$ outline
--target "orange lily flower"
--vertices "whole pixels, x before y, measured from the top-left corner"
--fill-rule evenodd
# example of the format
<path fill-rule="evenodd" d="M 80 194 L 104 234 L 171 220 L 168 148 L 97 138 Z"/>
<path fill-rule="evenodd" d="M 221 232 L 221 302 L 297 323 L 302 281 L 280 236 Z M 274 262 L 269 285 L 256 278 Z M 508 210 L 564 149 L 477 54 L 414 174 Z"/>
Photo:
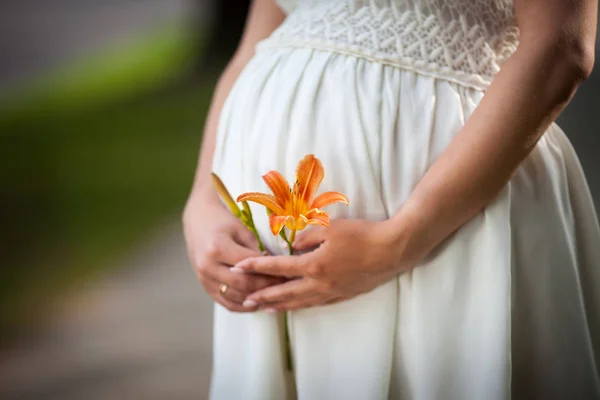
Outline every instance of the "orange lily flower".
<path fill-rule="evenodd" d="M 274 235 L 278 235 L 285 225 L 293 232 L 303 229 L 309 224 L 328 226 L 330 222 L 330 215 L 319 209 L 335 202 L 341 202 L 349 205 L 348 199 L 340 192 L 327 192 L 315 197 L 316 192 L 324 177 L 324 169 L 320 161 L 312 154 L 304 157 L 298 165 L 296 172 L 296 181 L 292 190 L 282 175 L 276 171 L 271 171 L 264 175 L 263 179 L 274 195 L 255 192 L 245 193 L 238 197 L 236 201 L 252 201 L 265 206 L 271 211 L 269 219 L 271 230 Z"/>

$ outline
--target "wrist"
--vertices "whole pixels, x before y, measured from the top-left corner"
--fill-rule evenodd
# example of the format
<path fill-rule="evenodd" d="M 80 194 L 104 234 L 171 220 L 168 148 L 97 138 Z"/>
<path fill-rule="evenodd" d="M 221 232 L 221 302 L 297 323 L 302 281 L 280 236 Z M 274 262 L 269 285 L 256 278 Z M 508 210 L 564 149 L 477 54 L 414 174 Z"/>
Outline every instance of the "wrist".
<path fill-rule="evenodd" d="M 204 204 L 208 204 L 212 205 L 221 203 L 218 193 L 212 181 L 210 175 L 200 181 L 197 180 L 194 184 L 190 193 L 188 201 L 198 202 Z"/>
<path fill-rule="evenodd" d="M 195 213 L 195 210 L 204 209 L 219 206 L 217 207 L 222 207 L 222 204 L 215 189 L 205 185 L 203 186 L 194 186 L 188 197 L 187 201 L 185 206 L 184 215 L 190 213 Z"/>
<path fill-rule="evenodd" d="M 412 268 L 416 264 L 424 258 L 430 249 L 425 221 L 425 217 L 419 206 L 410 202 L 406 202 L 391 218 L 383 222 L 383 230 L 387 239 L 387 244 L 392 254 L 402 267 L 402 269 Z"/>

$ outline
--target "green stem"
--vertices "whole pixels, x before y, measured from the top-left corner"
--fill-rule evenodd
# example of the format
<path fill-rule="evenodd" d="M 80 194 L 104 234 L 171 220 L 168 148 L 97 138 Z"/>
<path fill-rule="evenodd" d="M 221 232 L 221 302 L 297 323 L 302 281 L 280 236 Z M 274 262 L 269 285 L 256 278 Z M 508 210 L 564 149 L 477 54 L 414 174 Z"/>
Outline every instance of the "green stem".
<path fill-rule="evenodd" d="M 258 243 L 259 249 L 259 251 L 264 252 L 265 248 L 261 240 L 257 230 L 254 224 L 252 212 L 247 201 L 243 201 L 242 203 L 245 213 L 246 211 L 247 217 L 247 226 L 252 232 L 256 238 Z"/>
<path fill-rule="evenodd" d="M 265 248 L 263 244 L 257 231 L 252 221 L 251 229 L 250 227 L 250 229 L 253 233 L 257 240 L 259 248 L 259 251 L 264 252 L 265 250 Z"/>
<path fill-rule="evenodd" d="M 286 236 L 285 238 L 288 245 L 290 255 L 293 255 L 294 251 L 293 247 L 293 243 L 295 238 L 296 233 L 296 229 L 293 229 L 290 236 L 289 241 Z"/>
<path fill-rule="evenodd" d="M 288 315 L 287 311 L 284 311 L 284 326 L 285 338 L 286 360 L 286 366 L 288 371 L 292 371 L 292 362 L 291 349 L 289 333 L 288 328 Z"/>
<path fill-rule="evenodd" d="M 285 232 L 285 228 L 284 228 L 280 231 L 280 235 L 284 240 L 287 243 L 290 254 L 291 256 L 293 253 L 293 248 L 291 242 L 289 241 Z"/>
<path fill-rule="evenodd" d="M 286 357 L 286 365 L 288 371 L 292 371 L 292 364 L 291 347 L 289 334 L 288 327 L 288 315 L 287 311 L 284 311 L 284 329 L 285 335 Z M 283 236 L 288 245 L 290 255 L 293 255 L 293 242 L 295 238 L 296 233 L 296 229 L 293 229 L 291 233 L 289 240 L 284 232 Z"/>
<path fill-rule="evenodd" d="M 284 310 L 284 324 L 285 344 L 286 362 L 286 366 L 288 371 L 292 371 L 292 361 L 290 340 L 288 328 L 288 314 Z M 293 255 L 293 248 L 292 244 L 295 236 L 296 230 L 293 229 L 289 240 L 284 228 L 280 231 L 280 235 L 288 245 L 290 255 Z"/>

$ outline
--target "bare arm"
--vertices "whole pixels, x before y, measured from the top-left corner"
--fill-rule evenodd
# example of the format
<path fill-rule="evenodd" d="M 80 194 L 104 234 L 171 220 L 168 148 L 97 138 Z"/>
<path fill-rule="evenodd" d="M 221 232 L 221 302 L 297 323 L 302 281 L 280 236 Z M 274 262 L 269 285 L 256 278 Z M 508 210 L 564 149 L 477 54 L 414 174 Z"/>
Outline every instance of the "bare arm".
<path fill-rule="evenodd" d="M 183 224 L 189 258 L 200 281 L 208 294 L 217 302 L 231 311 L 253 311 L 253 308 L 244 308 L 241 304 L 249 293 L 282 281 L 278 278 L 256 275 L 240 276 L 229 271 L 232 265 L 248 257 L 260 255 L 256 240 L 250 231 L 222 205 L 212 184 L 210 175 L 218 125 L 219 115 L 228 94 L 239 74 L 254 53 L 256 43 L 270 34 L 281 22 L 284 18 L 282 11 L 270 0 L 254 0 L 249 15 L 243 37 L 234 56 L 221 77 L 214 94 L 205 129 L 201 152 L 193 188 L 183 214 Z"/>
<path fill-rule="evenodd" d="M 256 44 L 267 36 L 282 23 L 285 16 L 272 0 L 254 0 L 251 6 L 247 21 L 245 30 L 239 45 L 234 55 L 218 81 L 213 97 L 205 126 L 200 155 L 192 192 L 192 197 L 197 196 L 206 201 L 218 201 L 218 197 L 211 184 L 210 173 L 212 169 L 213 154 L 215 149 L 217 127 L 220 113 L 231 88 L 242 70 L 253 55 Z"/>
<path fill-rule="evenodd" d="M 417 261 L 492 201 L 507 183 L 519 165 L 529 154 L 543 133 L 571 99 L 579 84 L 590 75 L 593 64 L 598 0 L 515 0 L 515 8 L 521 35 L 520 45 L 495 78 L 484 97 L 462 130 L 421 179 L 405 204 L 389 222 L 406 264 Z"/>
<path fill-rule="evenodd" d="M 515 4 L 521 33 L 521 42 L 516 52 L 502 68 L 473 114 L 445 151 L 430 167 L 399 211 L 387 221 L 377 222 L 355 219 L 335 219 L 328 228 L 308 230 L 299 235 L 294 247 L 299 250 L 317 249 L 298 256 L 251 257 L 237 263 L 233 271 L 269 274 L 292 278 L 303 277 L 257 291 L 249 296 L 246 304 L 278 310 L 290 310 L 333 303 L 351 298 L 372 289 L 414 266 L 436 246 L 492 201 L 507 183 L 519 165 L 529 154 L 544 131 L 569 101 L 578 86 L 591 72 L 593 61 L 593 49 L 596 25 L 597 0 L 516 0 Z"/>

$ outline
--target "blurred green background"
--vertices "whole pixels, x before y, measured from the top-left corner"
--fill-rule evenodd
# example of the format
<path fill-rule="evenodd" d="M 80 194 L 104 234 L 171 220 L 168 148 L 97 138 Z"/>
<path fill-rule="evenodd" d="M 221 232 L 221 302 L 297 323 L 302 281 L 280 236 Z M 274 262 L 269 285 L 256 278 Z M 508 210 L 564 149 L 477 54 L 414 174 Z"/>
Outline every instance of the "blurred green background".
<path fill-rule="evenodd" d="M 80 280 L 89 279 L 110 266 L 110 261 L 129 249 L 153 227 L 165 220 L 178 219 L 192 180 L 205 116 L 215 82 L 240 33 L 247 4 L 203 1 L 162 2 L 92 1 L 52 3 L 7 1 L 0 6 L 1 45 L 9 64 L 0 68 L 0 206 L 2 250 L 0 276 L 0 337 L 9 338 L 39 319 L 39 314 L 59 293 Z M 43 35 L 56 35 L 53 41 Z M 79 42 L 72 38 L 81 35 Z"/>
<path fill-rule="evenodd" d="M 205 399 L 210 377 L 212 334 L 212 300 L 205 295 L 187 260 L 180 220 L 193 177 L 206 114 L 216 80 L 233 52 L 243 28 L 249 2 L 237 0 L 2 0 L 0 8 L 0 399 L 103 399 L 110 398 Z"/>
<path fill-rule="evenodd" d="M 3 145 L 0 150 L 3 175 L 2 196 L 3 242 L 6 247 L 3 257 L 4 265 L 0 273 L 0 332 L 6 333 L 32 317 L 39 304 L 74 279 L 85 278 L 107 263 L 107 259 L 129 247 L 151 226 L 179 211 L 191 181 L 204 117 L 210 96 L 213 79 L 207 79 L 191 83 L 174 91 L 169 88 L 188 60 L 191 41 L 182 31 L 170 29 L 160 34 L 139 40 L 114 53 L 96 55 L 69 70 L 52 77 L 40 87 L 28 88 L 27 96 L 0 114 Z"/>

